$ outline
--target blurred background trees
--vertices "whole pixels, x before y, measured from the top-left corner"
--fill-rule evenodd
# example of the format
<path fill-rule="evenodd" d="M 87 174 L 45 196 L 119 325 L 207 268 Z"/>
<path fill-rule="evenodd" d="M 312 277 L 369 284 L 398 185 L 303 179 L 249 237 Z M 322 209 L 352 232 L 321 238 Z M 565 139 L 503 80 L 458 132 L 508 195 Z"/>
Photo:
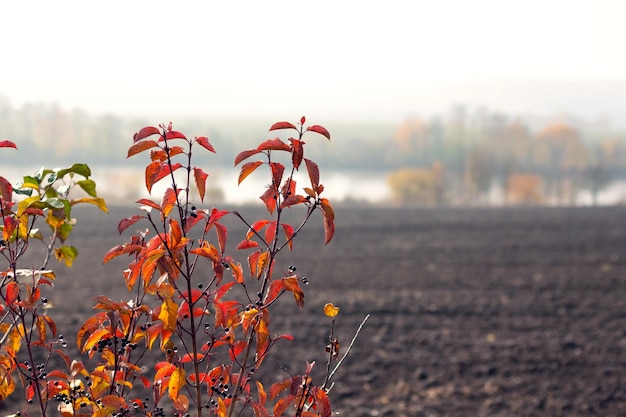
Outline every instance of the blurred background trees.
<path fill-rule="evenodd" d="M 601 192 L 612 183 L 626 179 L 626 132 L 603 124 L 586 121 L 567 115 L 545 118 L 504 114 L 483 108 L 456 106 L 445 113 L 428 117 L 410 116 L 399 123 L 385 122 L 349 122 L 331 121 L 326 123 L 335 135 L 329 147 L 312 147 L 309 157 L 315 159 L 328 173 L 334 170 L 353 173 L 356 178 L 364 171 L 375 172 L 387 182 L 391 202 L 399 204 L 438 205 L 531 204 L 574 204 L 582 191 L 588 192 L 591 203 L 596 203 Z M 13 140 L 30 157 L 26 163 L 35 167 L 51 160 L 60 165 L 79 159 L 91 165 L 117 167 L 135 163 L 125 159 L 125 150 L 137 126 L 169 121 L 150 118 L 126 117 L 111 114 L 94 116 L 79 109 L 68 111 L 53 103 L 29 103 L 17 107 L 0 95 L 0 138 Z M 267 128 L 265 120 L 216 120 L 209 118 L 184 119 L 179 117 L 175 120 L 177 129 L 208 135 L 219 150 L 219 159 L 206 162 L 231 167 L 236 149 L 245 149 L 257 141 L 259 132 Z M 24 164 L 24 160 L 14 161 L 7 155 L 1 164 Z"/>

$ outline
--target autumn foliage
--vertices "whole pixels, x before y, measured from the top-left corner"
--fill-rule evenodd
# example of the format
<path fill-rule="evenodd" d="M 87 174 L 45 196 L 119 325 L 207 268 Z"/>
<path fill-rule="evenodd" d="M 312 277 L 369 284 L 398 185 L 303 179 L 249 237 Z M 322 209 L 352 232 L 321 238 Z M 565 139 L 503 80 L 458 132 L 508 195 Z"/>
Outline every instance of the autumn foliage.
<path fill-rule="evenodd" d="M 131 233 L 128 240 L 108 250 L 102 258 L 105 263 L 122 256 L 129 261 L 118 282 L 128 290 L 128 299 L 117 301 L 101 294 L 94 296 L 94 315 L 86 319 L 76 333 L 77 344 L 84 357 L 70 357 L 63 351 L 67 343 L 47 310 L 47 300 L 41 296 L 40 287 L 52 285 L 57 276 L 47 265 L 52 256 L 70 267 L 79 251 L 66 243 L 76 222 L 71 211 L 75 205 L 89 203 L 107 212 L 106 204 L 98 195 L 88 166 L 78 163 L 67 169 L 40 171 L 15 187 L 0 176 L 2 223 L 1 255 L 6 264 L 0 272 L 0 401 L 9 396 L 24 395 L 25 405 L 19 412 L 23 415 L 102 416 L 139 414 L 147 416 L 180 415 L 253 416 L 331 416 L 329 393 L 332 375 L 330 363 L 338 359 L 339 343 L 332 330 L 339 308 L 327 303 L 323 313 L 330 318 L 331 333 L 326 350 L 328 359 L 326 379 L 316 384 L 310 374 L 315 363 L 303 363 L 303 373 L 289 376 L 269 387 L 255 376 L 273 345 L 292 336 L 271 332 L 271 307 L 281 296 L 290 296 L 301 309 L 305 301 L 303 281 L 294 268 L 277 267 L 281 251 L 294 249 L 297 235 L 317 211 L 320 215 L 327 245 L 335 235 L 334 211 L 324 192 L 317 163 L 305 157 L 305 136 L 330 138 L 329 132 L 319 124 L 306 127 L 304 116 L 297 125 L 279 121 L 268 130 L 293 133 L 286 141 L 277 137 L 263 141 L 255 148 L 240 152 L 233 162 L 239 170 L 239 184 L 262 167 L 268 168 L 269 184 L 259 196 L 267 211 L 267 218 L 250 222 L 242 213 L 203 207 L 208 173 L 193 163 L 192 153 L 216 151 L 206 136 L 189 137 L 173 129 L 172 124 L 144 127 L 134 135 L 127 157 L 149 156 L 145 171 L 145 187 L 151 194 L 157 182 L 169 183 L 162 195 L 138 200 L 138 214 L 119 220 L 119 234 Z M 22 269 L 19 262 L 33 239 L 42 240 L 48 249 L 40 268 Z M 228 231 L 221 219 L 233 215 L 247 226 L 248 232 L 237 241 L 235 254 L 228 253 Z M 302 210 L 298 224 L 287 224 L 282 214 L 285 209 Z M 303 167 L 309 177 L 306 186 L 297 185 L 293 175 Z M 49 369 L 52 356 L 62 357 L 63 369 Z M 159 350 L 161 359 L 149 362 L 150 352 Z M 0 147 L 17 148 L 13 142 L 2 141 Z M 46 234 L 35 226 L 41 222 L 48 226 Z M 139 397 L 137 392 L 150 392 L 149 397 Z M 33 357 L 45 357 L 37 365 Z"/>

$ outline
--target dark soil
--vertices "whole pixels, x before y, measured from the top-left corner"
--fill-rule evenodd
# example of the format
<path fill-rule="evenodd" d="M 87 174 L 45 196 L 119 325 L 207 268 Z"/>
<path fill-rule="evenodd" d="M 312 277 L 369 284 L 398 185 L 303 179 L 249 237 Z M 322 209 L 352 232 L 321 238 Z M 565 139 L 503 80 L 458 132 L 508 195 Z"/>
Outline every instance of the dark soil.
<path fill-rule="evenodd" d="M 294 334 L 296 341 L 280 344 L 263 366 L 278 379 L 288 376 L 275 362 L 295 372 L 303 371 L 306 360 L 315 360 L 318 373 L 323 375 L 329 320 L 322 315 L 322 306 L 329 301 L 341 307 L 336 329 L 343 350 L 366 315 L 370 316 L 338 374 L 331 394 L 333 408 L 345 416 L 626 416 L 626 208 L 432 209 L 337 208 L 337 233 L 332 243 L 324 248 L 321 220 L 317 218 L 298 239 L 292 253 L 286 254 L 279 268 L 293 264 L 311 283 L 305 287 L 306 303 L 302 313 L 287 299 L 280 302 L 273 316 L 273 332 Z M 71 341 L 83 320 L 92 312 L 92 295 L 105 294 L 114 299 L 127 298 L 120 273 L 126 266 L 123 258 L 102 266 L 102 254 L 125 239 L 116 233 L 118 220 L 135 213 L 134 209 L 113 208 L 108 216 L 91 209 L 76 212 L 79 222 L 71 241 L 79 250 L 80 256 L 72 270 L 56 265 L 58 284 L 47 296 L 55 306 L 50 313 Z M 238 243 L 247 228 L 229 219 L 231 244 Z M 250 221 L 261 217 L 263 212 L 253 209 Z M 4 403 L 0 409 L 11 410 L 17 405 Z"/>

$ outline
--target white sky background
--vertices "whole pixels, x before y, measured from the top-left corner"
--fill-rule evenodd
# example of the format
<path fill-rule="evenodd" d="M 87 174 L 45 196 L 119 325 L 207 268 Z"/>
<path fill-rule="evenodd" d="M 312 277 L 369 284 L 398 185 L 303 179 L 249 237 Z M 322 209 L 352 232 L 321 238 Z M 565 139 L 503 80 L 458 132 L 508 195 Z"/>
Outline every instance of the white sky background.
<path fill-rule="evenodd" d="M 504 105 L 492 97 L 470 89 L 472 83 L 492 80 L 597 81 L 626 82 L 626 55 L 624 51 L 626 2 L 618 0 L 502 0 L 360 1 L 356 0 L 280 1 L 43 1 L 4 1 L 0 6 L 0 95 L 8 96 L 16 106 L 26 101 L 55 101 L 66 108 L 78 107 L 96 113 L 179 115 L 266 117 L 295 120 L 301 115 L 320 123 L 328 119 L 375 120 L 400 120 L 412 113 L 445 109 L 461 97 L 454 94 L 475 94 L 476 100 L 495 100 L 491 105 Z"/>

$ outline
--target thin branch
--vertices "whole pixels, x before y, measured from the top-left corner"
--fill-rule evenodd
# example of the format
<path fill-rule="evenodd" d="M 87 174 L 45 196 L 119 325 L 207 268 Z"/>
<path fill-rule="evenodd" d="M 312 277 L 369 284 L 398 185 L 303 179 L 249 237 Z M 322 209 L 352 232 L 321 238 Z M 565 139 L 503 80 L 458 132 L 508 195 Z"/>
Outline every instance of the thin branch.
<path fill-rule="evenodd" d="M 330 374 L 328 380 L 330 381 L 336 372 L 340 367 L 345 359 L 346 359 L 358 337 L 361 330 L 366 322 L 369 318 L 371 314 L 367 314 L 357 329 L 357 330 L 351 341 L 351 342 L 346 351 Z"/>

